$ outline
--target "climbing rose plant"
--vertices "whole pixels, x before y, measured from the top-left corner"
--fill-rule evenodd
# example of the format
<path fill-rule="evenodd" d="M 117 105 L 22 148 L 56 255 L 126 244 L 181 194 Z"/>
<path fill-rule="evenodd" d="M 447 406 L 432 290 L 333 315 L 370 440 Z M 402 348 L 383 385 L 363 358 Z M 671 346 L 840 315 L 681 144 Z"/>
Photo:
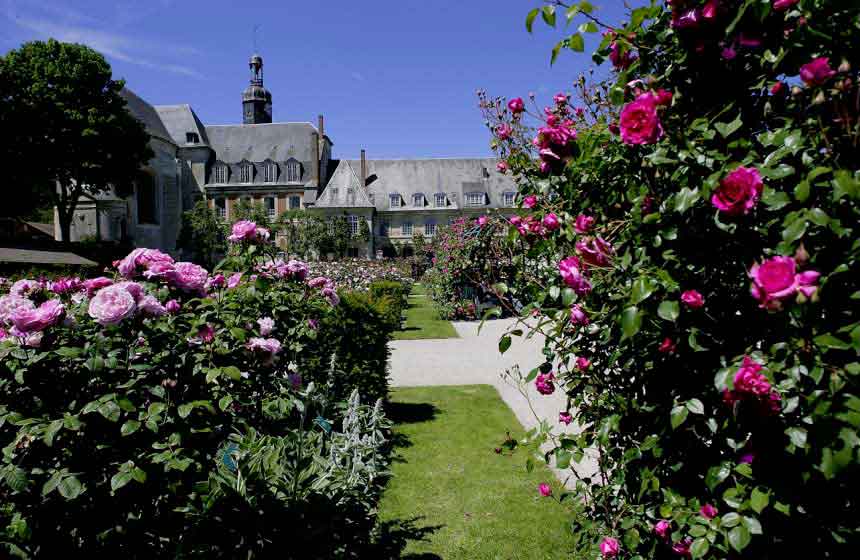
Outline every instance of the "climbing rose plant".
<path fill-rule="evenodd" d="M 511 233 L 528 244 L 514 263 L 530 262 L 514 280 L 495 284 L 503 302 L 524 301 L 523 316 L 539 315 L 527 324 L 546 335 L 546 361 L 520 377 L 543 394 L 564 391 L 569 405 L 534 436 L 553 445 L 545 457 L 577 478 L 572 495 L 554 497 L 572 511 L 579 557 L 630 558 L 843 558 L 860 545 L 860 386 L 860 286 L 858 227 L 860 192 L 860 89 L 858 83 L 860 16 L 856 3 L 833 0 L 656 0 L 629 12 L 626 22 L 604 22 L 589 2 L 549 2 L 528 13 L 529 30 L 539 18 L 551 26 L 578 25 L 578 31 L 561 41 L 552 54 L 584 50 L 583 33 L 604 33 L 592 58 L 613 65 L 609 80 L 595 84 L 579 79 L 572 96 L 562 92 L 544 109 L 534 100 L 479 97 L 504 172 L 512 173 L 520 185 L 520 205 L 529 212 L 510 224 Z M 499 348 L 506 349 L 516 329 L 503 338 Z M 549 430 L 558 421 L 574 431 Z"/>

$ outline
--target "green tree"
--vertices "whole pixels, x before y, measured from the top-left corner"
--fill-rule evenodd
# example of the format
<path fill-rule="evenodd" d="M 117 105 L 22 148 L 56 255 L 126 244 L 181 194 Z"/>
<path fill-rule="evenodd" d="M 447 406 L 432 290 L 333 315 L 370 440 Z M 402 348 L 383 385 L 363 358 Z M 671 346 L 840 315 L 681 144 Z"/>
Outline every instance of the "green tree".
<path fill-rule="evenodd" d="M 214 209 L 210 209 L 205 199 L 197 202 L 192 209 L 184 212 L 180 233 L 177 243 L 178 247 L 188 252 L 192 260 L 212 269 L 223 254 L 227 252 L 226 233 L 226 226 Z"/>
<path fill-rule="evenodd" d="M 265 225 L 269 223 L 269 218 L 262 204 L 256 203 L 249 198 L 242 198 L 235 204 L 231 213 L 236 218 L 231 221 L 249 220 L 261 225 Z"/>
<path fill-rule="evenodd" d="M 9 160 L 2 168 L 11 175 L 8 184 L 19 187 L 13 197 L 12 209 L 18 216 L 27 211 L 21 205 L 29 205 L 30 209 L 42 199 L 47 199 L 56 207 L 63 241 L 69 241 L 70 224 L 80 197 L 85 194 L 98 194 L 113 186 L 120 194 L 129 193 L 141 167 L 152 155 L 144 126 L 125 109 L 126 102 L 120 94 L 125 83 L 120 80 L 113 80 L 110 66 L 100 54 L 86 46 L 52 40 L 29 42 L 0 58 L 0 152 Z"/>

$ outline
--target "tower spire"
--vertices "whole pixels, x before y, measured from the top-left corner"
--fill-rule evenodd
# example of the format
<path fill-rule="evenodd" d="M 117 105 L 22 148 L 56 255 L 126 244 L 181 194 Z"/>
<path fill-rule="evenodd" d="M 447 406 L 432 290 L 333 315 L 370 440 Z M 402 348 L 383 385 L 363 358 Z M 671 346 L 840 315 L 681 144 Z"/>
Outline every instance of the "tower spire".
<path fill-rule="evenodd" d="M 263 60 L 261 56 L 255 53 L 249 60 L 249 67 L 251 74 L 249 86 L 245 89 L 242 96 L 243 110 L 243 124 L 251 124 L 272 123 L 272 98 L 271 94 L 263 85 Z"/>

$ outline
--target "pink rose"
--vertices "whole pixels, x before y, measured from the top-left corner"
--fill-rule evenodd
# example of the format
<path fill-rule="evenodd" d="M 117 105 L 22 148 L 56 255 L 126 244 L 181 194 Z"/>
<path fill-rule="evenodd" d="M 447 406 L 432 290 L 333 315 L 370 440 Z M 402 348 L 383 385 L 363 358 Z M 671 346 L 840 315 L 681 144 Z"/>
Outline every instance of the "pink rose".
<path fill-rule="evenodd" d="M 559 228 L 561 224 L 556 214 L 551 212 L 544 216 L 543 221 L 543 226 L 549 231 L 553 231 Z"/>
<path fill-rule="evenodd" d="M 176 314 L 181 308 L 181 307 L 178 301 L 174 299 L 170 299 L 165 305 L 165 308 L 168 313 L 172 314 Z"/>
<path fill-rule="evenodd" d="M 241 220 L 232 225 L 231 235 L 228 238 L 229 241 L 235 243 L 246 241 L 253 242 L 268 241 L 270 234 L 266 228 L 258 227 L 256 223 L 248 220 Z"/>
<path fill-rule="evenodd" d="M 579 356 L 581 357 L 577 357 L 575 363 L 577 368 L 581 371 L 585 371 L 590 367 L 591 363 L 589 359 L 584 357 Z"/>
<path fill-rule="evenodd" d="M 260 329 L 260 333 L 263 337 L 270 335 L 273 331 L 275 327 L 275 322 L 272 318 L 268 317 L 264 317 L 257 320 Z"/>
<path fill-rule="evenodd" d="M 307 264 L 301 261 L 291 259 L 286 265 L 287 276 L 299 281 L 304 281 L 308 274 L 309 268 Z"/>
<path fill-rule="evenodd" d="M 610 537 L 605 537 L 602 541 L 600 545 L 600 552 L 604 558 L 615 558 L 618 554 L 620 550 L 620 546 L 618 541 L 614 538 Z"/>
<path fill-rule="evenodd" d="M 773 310 L 781 308 L 781 301 L 792 297 L 799 293 L 806 297 L 811 297 L 817 289 L 816 284 L 821 274 L 815 271 L 796 272 L 796 262 L 793 257 L 777 256 L 766 260 L 761 265 L 757 263 L 752 266 L 749 275 L 753 282 L 751 288 L 751 295 L 759 301 L 760 307 Z"/>
<path fill-rule="evenodd" d="M 102 288 L 112 285 L 115 282 L 111 279 L 106 277 L 97 277 L 97 278 L 85 280 L 84 283 L 84 287 L 86 290 L 88 297 L 92 297 L 95 292 Z"/>
<path fill-rule="evenodd" d="M 562 93 L 558 93 L 553 97 L 554 102 L 558 105 L 564 105 L 567 103 L 568 97 L 566 94 Z"/>
<path fill-rule="evenodd" d="M 8 332 L 5 329 L 1 328 L 0 329 L 0 341 L 6 340 L 9 336 Z"/>
<path fill-rule="evenodd" d="M 535 207 L 537 203 L 537 195 L 529 195 L 524 198 L 522 203 L 523 207 L 528 208 L 526 209 L 531 209 Z"/>
<path fill-rule="evenodd" d="M 633 102 L 627 104 L 622 110 L 619 121 L 622 141 L 627 144 L 634 145 L 654 144 L 665 134 L 657 110 L 657 103 L 653 96 L 646 94 L 638 96 Z"/>
<path fill-rule="evenodd" d="M 10 295 L 23 296 L 31 292 L 33 292 L 43 288 L 42 282 L 26 279 L 22 279 L 13 283 L 9 291 Z"/>
<path fill-rule="evenodd" d="M 547 374 L 538 374 L 535 383 L 536 390 L 543 395 L 549 395 L 554 393 L 555 389 L 554 381 L 555 377 L 553 373 L 551 372 Z"/>
<path fill-rule="evenodd" d="M 250 339 L 246 346 L 250 350 L 264 354 L 270 358 L 278 354 L 281 349 L 281 344 L 278 340 L 271 338 L 267 339 L 256 337 Z"/>
<path fill-rule="evenodd" d="M 617 41 L 612 41 L 610 44 L 609 58 L 614 68 L 620 70 L 626 70 L 636 59 L 633 53 L 628 50 L 622 52 L 622 48 Z"/>
<path fill-rule="evenodd" d="M 207 279 L 204 287 L 208 291 L 215 289 L 223 288 L 226 284 L 226 279 L 223 275 L 219 273 L 212 277 Z"/>
<path fill-rule="evenodd" d="M 785 89 L 785 85 L 784 82 L 778 81 L 769 89 L 772 96 L 777 96 L 783 93 Z"/>
<path fill-rule="evenodd" d="M 240 282 L 242 277 L 242 273 L 234 273 L 228 278 L 227 283 L 227 288 L 232 289 L 238 286 Z"/>
<path fill-rule="evenodd" d="M 733 382 L 734 387 L 732 391 L 724 390 L 723 399 L 728 406 L 733 406 L 740 401 L 747 401 L 752 403 L 761 414 L 768 415 L 774 415 L 779 413 L 781 408 L 781 395 L 773 389 L 767 378 L 761 372 L 762 366 L 747 356 L 745 356 L 742 366 L 735 375 Z"/>
<path fill-rule="evenodd" d="M 654 526 L 654 532 L 660 537 L 664 539 L 668 538 L 671 532 L 671 523 L 666 520 L 659 520 Z"/>
<path fill-rule="evenodd" d="M 676 352 L 676 345 L 670 337 L 666 337 L 659 346 L 658 351 L 662 353 L 670 354 Z"/>
<path fill-rule="evenodd" d="M 706 519 L 710 520 L 716 517 L 718 512 L 714 506 L 710 504 L 704 504 L 700 509 L 700 515 Z"/>
<path fill-rule="evenodd" d="M 308 286 L 312 288 L 321 288 L 325 286 L 333 287 L 332 281 L 326 277 L 317 277 L 308 281 Z"/>
<path fill-rule="evenodd" d="M 585 234 L 589 232 L 593 226 L 595 222 L 595 218 L 584 214 L 580 214 L 576 217 L 574 228 L 577 233 L 581 234 Z"/>
<path fill-rule="evenodd" d="M 497 171 L 503 174 L 507 173 L 509 169 L 509 164 L 505 161 L 501 161 L 497 163 Z"/>
<path fill-rule="evenodd" d="M 508 108 L 512 113 L 516 115 L 521 113 L 525 110 L 524 103 L 523 99 L 519 97 L 511 99 L 508 103 Z"/>
<path fill-rule="evenodd" d="M 38 308 L 30 309 L 24 307 L 20 307 L 13 311 L 10 318 L 16 330 L 25 335 L 35 332 L 40 332 L 57 323 L 62 317 L 65 311 L 63 304 L 58 300 L 53 299 L 43 302 Z"/>
<path fill-rule="evenodd" d="M 326 298 L 329 304 L 333 307 L 337 306 L 340 302 L 340 298 L 334 289 L 326 287 L 321 290 L 321 294 Z"/>
<path fill-rule="evenodd" d="M 704 300 L 702 295 L 698 291 L 694 290 L 689 290 L 682 293 L 681 297 L 681 301 L 691 309 L 696 309 L 701 308 L 704 304 Z"/>
<path fill-rule="evenodd" d="M 154 249 L 139 248 L 134 250 L 127 256 L 118 263 L 117 268 L 121 275 L 127 278 L 131 278 L 138 274 L 141 268 L 148 270 L 155 265 L 160 265 L 161 268 L 170 266 L 174 261 L 172 257 L 158 250 Z"/>
<path fill-rule="evenodd" d="M 592 266 L 599 267 L 608 265 L 614 250 L 610 244 L 600 237 L 594 238 L 587 238 L 576 242 L 575 247 L 580 256 L 584 262 Z"/>
<path fill-rule="evenodd" d="M 567 286 L 571 287 L 578 295 L 584 295 L 590 292 L 592 286 L 585 277 L 581 269 L 581 262 L 577 257 L 573 256 L 566 258 L 559 262 L 558 267 L 563 280 Z"/>
<path fill-rule="evenodd" d="M 35 310 L 35 304 L 31 300 L 15 294 L 9 294 L 0 297 L 0 324 L 11 324 L 11 318 L 14 313 L 19 310 Z"/>
<path fill-rule="evenodd" d="M 206 323 L 198 329 L 198 336 L 201 341 L 208 344 L 214 341 L 215 337 L 215 333 L 214 329 L 210 324 Z"/>
<path fill-rule="evenodd" d="M 720 182 L 720 186 L 714 191 L 711 200 L 712 204 L 721 211 L 731 215 L 746 214 L 755 207 L 762 193 L 763 187 L 762 179 L 758 169 L 741 166 L 732 171 Z"/>
<path fill-rule="evenodd" d="M 137 304 L 140 311 L 146 315 L 154 317 L 159 317 L 165 315 L 167 311 L 166 307 L 161 304 L 158 299 L 151 295 L 144 295 Z"/>
<path fill-rule="evenodd" d="M 673 544 L 672 551 L 677 555 L 687 557 L 691 556 L 690 548 L 692 544 L 692 537 L 687 537 L 682 540 Z"/>
<path fill-rule="evenodd" d="M 168 276 L 169 282 L 174 286 L 186 292 L 203 292 L 208 278 L 208 272 L 203 268 L 195 264 L 188 262 L 180 262 L 175 264 L 174 269 Z"/>
<path fill-rule="evenodd" d="M 506 123 L 502 123 L 495 128 L 495 132 L 497 137 L 501 140 L 506 140 L 510 137 L 513 132 L 511 126 Z"/>
<path fill-rule="evenodd" d="M 544 497 L 548 497 L 552 495 L 552 490 L 549 484 L 545 483 L 540 483 L 538 489 L 539 489 L 539 493 Z"/>
<path fill-rule="evenodd" d="M 785 11 L 799 2 L 799 0 L 773 0 L 772 6 L 775 11 Z"/>
<path fill-rule="evenodd" d="M 800 77 L 808 86 L 819 86 L 824 84 L 837 73 L 831 68 L 828 57 L 819 57 L 814 59 L 810 62 L 802 66 L 800 70 Z"/>
<path fill-rule="evenodd" d="M 49 290 L 55 294 L 60 295 L 78 291 L 82 288 L 83 284 L 80 279 L 72 277 L 73 278 L 61 278 L 49 284 Z"/>
<path fill-rule="evenodd" d="M 573 418 L 572 415 L 568 412 L 560 412 L 559 415 L 559 422 L 568 425 L 572 422 Z"/>
<path fill-rule="evenodd" d="M 589 320 L 588 316 L 583 308 L 578 304 L 574 304 L 571 309 L 571 323 L 575 325 L 589 325 Z"/>
<path fill-rule="evenodd" d="M 90 301 L 87 314 L 103 326 L 116 325 L 133 316 L 137 308 L 136 300 L 128 290 L 121 285 L 114 285 L 100 289 Z"/>
<path fill-rule="evenodd" d="M 476 219 L 476 222 L 479 227 L 483 227 L 488 223 L 489 219 L 486 215 L 483 215 Z"/>

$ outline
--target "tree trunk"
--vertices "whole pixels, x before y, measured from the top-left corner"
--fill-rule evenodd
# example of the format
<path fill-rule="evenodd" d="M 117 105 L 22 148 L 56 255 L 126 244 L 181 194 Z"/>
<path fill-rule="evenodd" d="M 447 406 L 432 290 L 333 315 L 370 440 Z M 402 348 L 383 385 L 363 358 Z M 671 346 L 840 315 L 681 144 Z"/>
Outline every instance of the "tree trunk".
<path fill-rule="evenodd" d="M 71 193 L 67 186 L 60 184 L 59 189 L 60 192 L 55 195 L 54 200 L 60 227 L 60 239 L 62 243 L 70 243 L 70 229 L 76 207 L 80 193 L 75 188 Z"/>

